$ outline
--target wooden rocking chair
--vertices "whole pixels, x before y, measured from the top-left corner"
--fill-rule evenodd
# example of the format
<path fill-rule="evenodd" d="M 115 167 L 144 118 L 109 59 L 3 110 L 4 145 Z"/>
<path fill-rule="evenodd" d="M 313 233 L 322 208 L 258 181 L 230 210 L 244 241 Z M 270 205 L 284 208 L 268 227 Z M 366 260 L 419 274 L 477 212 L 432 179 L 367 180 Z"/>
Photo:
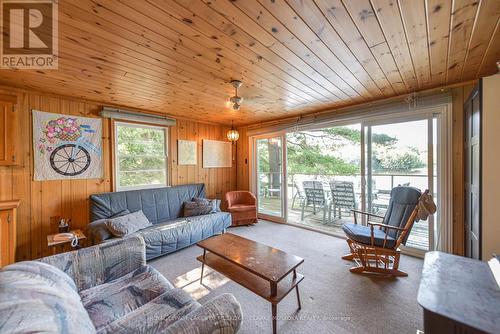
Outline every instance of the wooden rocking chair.
<path fill-rule="evenodd" d="M 357 265 L 349 269 L 354 273 L 374 273 L 395 276 L 409 276 L 406 272 L 399 270 L 400 252 L 399 246 L 406 243 L 413 224 L 417 220 L 426 220 L 428 215 L 436 212 L 436 207 L 427 189 L 423 195 L 417 188 L 401 186 L 392 189 L 388 209 L 384 217 L 369 213 L 353 210 L 354 216 L 354 224 L 350 223 L 344 224 L 342 227 L 348 238 L 347 240 L 351 253 L 342 257 L 342 259 L 355 261 Z M 368 226 L 359 225 L 355 214 L 362 214 L 368 216 L 368 218 L 375 217 L 383 219 L 382 223 L 367 221 Z"/>

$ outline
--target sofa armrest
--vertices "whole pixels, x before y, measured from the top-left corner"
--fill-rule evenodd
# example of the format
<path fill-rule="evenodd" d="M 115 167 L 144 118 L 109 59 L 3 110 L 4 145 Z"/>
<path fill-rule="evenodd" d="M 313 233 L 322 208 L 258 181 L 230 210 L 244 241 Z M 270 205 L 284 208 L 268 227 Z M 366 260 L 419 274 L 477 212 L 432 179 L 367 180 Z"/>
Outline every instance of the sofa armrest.
<path fill-rule="evenodd" d="M 43 258 L 39 260 L 54 266 L 60 269 L 69 275 L 74 281 L 79 291 L 117 279 L 141 267 L 146 265 L 145 246 L 144 240 L 139 236 L 132 236 L 127 238 L 119 239 L 98 245 L 73 251 Z"/>
<path fill-rule="evenodd" d="M 172 334 L 183 333 L 187 334 L 196 333 L 221 333 L 228 334 L 237 333 L 240 327 L 242 319 L 242 314 L 240 305 L 233 295 L 225 293 L 212 299 L 194 311 L 181 318 L 175 322 L 167 329 L 166 333 Z"/>

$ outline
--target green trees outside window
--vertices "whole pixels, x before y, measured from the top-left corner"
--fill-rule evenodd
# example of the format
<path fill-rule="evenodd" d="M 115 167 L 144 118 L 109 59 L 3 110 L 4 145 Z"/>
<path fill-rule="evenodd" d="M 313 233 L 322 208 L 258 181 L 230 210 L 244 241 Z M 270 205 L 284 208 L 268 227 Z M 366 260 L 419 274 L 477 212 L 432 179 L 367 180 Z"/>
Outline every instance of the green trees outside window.
<path fill-rule="evenodd" d="M 348 175 L 360 174 L 360 165 L 358 148 L 361 143 L 361 131 L 350 127 L 335 127 L 317 130 L 299 131 L 287 134 L 287 166 L 289 174 Z M 385 134 L 372 134 L 372 145 L 373 153 L 372 167 L 374 172 L 387 174 L 392 173 L 415 173 L 425 165 L 421 157 L 421 153 L 416 147 L 408 147 L 403 150 L 397 146 L 398 139 Z M 353 155 L 339 155 L 339 151 L 348 151 L 351 146 Z"/>
<path fill-rule="evenodd" d="M 167 179 L 166 129 L 161 127 L 145 126 L 122 123 L 116 123 L 116 146 L 117 184 L 119 188 L 135 188 L 166 185 Z"/>

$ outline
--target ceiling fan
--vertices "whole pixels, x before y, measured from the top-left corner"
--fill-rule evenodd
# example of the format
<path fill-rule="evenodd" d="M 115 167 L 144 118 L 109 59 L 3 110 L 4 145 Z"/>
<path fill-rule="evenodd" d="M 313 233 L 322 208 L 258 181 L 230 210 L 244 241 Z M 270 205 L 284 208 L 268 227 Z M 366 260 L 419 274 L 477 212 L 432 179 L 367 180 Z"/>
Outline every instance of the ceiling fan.
<path fill-rule="evenodd" d="M 231 84 L 235 89 L 235 96 L 232 96 L 229 100 L 231 109 L 235 111 L 238 111 L 240 108 L 243 101 L 243 98 L 239 96 L 238 95 L 238 90 L 242 85 L 243 84 L 241 81 L 237 80 L 233 80 L 232 79 Z"/>

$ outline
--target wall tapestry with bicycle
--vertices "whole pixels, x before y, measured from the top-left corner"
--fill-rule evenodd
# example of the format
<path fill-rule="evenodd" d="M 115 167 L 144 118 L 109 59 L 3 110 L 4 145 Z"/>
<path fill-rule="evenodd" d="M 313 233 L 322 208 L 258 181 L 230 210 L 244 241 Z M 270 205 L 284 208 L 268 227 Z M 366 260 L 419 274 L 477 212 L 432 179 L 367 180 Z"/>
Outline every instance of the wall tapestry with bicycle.
<path fill-rule="evenodd" d="M 102 153 L 102 131 L 101 118 L 90 118 L 50 113 L 33 110 L 34 168 L 34 180 L 79 179 L 85 179 L 102 178 L 103 172 Z"/>

